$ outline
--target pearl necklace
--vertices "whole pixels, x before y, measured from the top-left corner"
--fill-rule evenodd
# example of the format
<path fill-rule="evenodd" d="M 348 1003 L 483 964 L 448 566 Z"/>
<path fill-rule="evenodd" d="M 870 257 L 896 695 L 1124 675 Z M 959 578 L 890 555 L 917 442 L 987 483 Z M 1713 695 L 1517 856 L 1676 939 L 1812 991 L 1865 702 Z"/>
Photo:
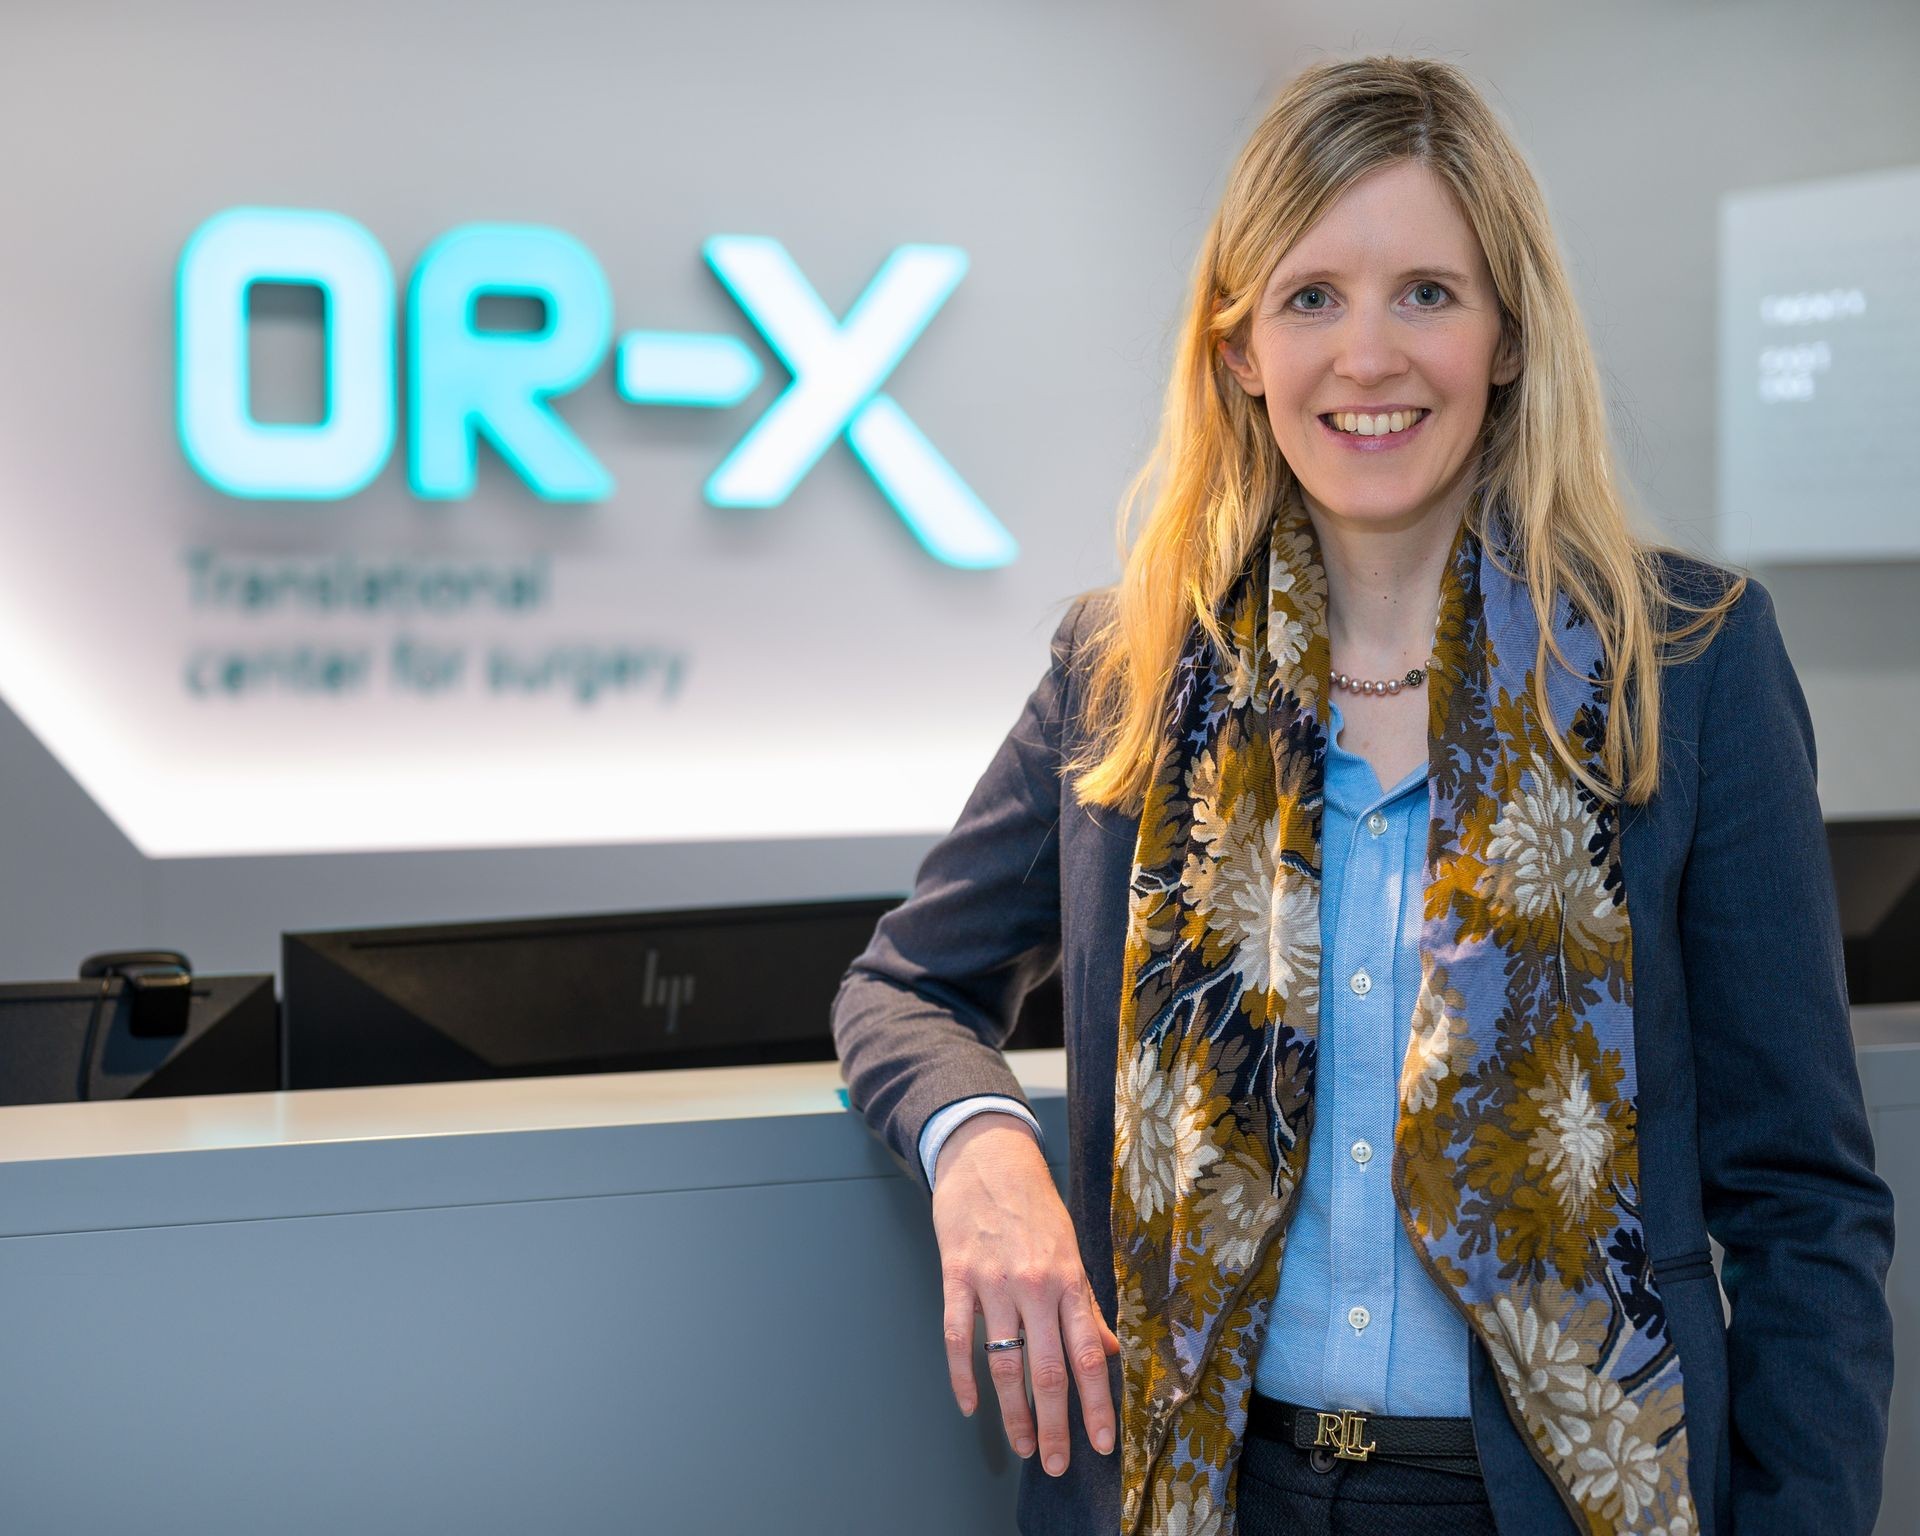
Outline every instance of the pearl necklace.
<path fill-rule="evenodd" d="M 1383 680 L 1358 679 L 1339 671 L 1332 672 L 1331 681 L 1335 687 L 1362 694 L 1379 695 L 1397 694 L 1403 687 L 1412 688 L 1422 685 L 1432 665 L 1431 659 L 1426 668 L 1417 667 L 1409 669 L 1402 677 Z"/>

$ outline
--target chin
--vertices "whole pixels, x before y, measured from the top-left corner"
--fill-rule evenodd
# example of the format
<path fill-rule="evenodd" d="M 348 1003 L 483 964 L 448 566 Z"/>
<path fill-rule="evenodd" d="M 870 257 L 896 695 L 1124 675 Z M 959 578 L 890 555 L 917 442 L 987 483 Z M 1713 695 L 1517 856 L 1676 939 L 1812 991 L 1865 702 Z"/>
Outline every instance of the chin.
<path fill-rule="evenodd" d="M 1295 474 L 1311 506 L 1350 525 L 1412 526 L 1437 509 L 1451 504 L 1468 462 L 1465 453 L 1438 478 L 1419 462 L 1408 462 L 1392 470 L 1383 464 L 1327 463 L 1314 457 L 1309 445 L 1301 445 L 1306 450 L 1296 462 L 1309 465 L 1307 472 Z"/>
<path fill-rule="evenodd" d="M 1311 505 L 1346 524 L 1402 527 L 1417 523 L 1439 504 L 1440 498 L 1429 488 L 1399 491 L 1387 486 L 1356 486 L 1350 482 L 1316 485 L 1302 476 L 1301 483 Z"/>

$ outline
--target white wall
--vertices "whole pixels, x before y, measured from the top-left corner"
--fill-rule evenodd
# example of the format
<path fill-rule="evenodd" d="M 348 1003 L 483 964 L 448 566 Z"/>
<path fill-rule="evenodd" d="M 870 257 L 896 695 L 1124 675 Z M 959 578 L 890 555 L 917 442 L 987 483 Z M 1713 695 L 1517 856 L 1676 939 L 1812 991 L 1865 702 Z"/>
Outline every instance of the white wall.
<path fill-rule="evenodd" d="M 1447 56 L 1484 83 L 1541 175 L 1606 374 L 1624 465 L 1654 524 L 1683 545 L 1710 550 L 1714 520 L 1715 206 L 1723 190 L 1920 162 L 1920 7 L 1853 3 L 1819 17 L 1791 4 L 1413 5 L 1382 0 L 1361 18 L 1299 3 L 1057 3 L 609 6 L 562 0 L 535 14 L 520 6 L 135 4 L 98 2 L 11 12 L 0 25 L 0 140 L 17 147 L 7 220 L 16 239 L 76 215 L 63 188 L 32 170 L 74 154 L 124 156 L 172 112 L 230 100 L 207 119 L 247 138 L 262 177 L 327 125 L 274 110 L 285 82 L 334 79 L 348 121 L 375 143 L 383 120 L 473 100 L 480 81 L 527 136 L 518 176 L 566 173 L 580 102 L 646 98 L 650 123 L 683 115 L 729 159 L 757 165 L 756 196 L 785 184 L 780 214 L 792 243 L 847 251 L 848 281 L 898 238 L 891 197 L 923 210 L 958 198 L 996 258 L 1019 258 L 1030 229 L 1049 258 L 974 295 L 976 331 L 958 323 L 915 395 L 1026 518 L 1066 578 L 1030 599 L 1008 642 L 1036 676 L 1060 598 L 1111 576 L 1110 513 L 1156 410 L 1172 309 L 1228 159 L 1280 81 L 1328 53 L 1399 50 Z M 281 929 L 903 891 L 933 834 L 862 839 L 145 861 L 0 701 L 0 977 L 60 977 L 89 950 L 160 943 L 185 948 L 202 970 L 271 970 Z M 1764 570 L 1815 716 L 1830 815 L 1920 810 L 1920 564 Z M 685 184 L 654 215 L 680 246 L 761 209 L 738 206 L 727 185 Z M 872 490 L 836 446 L 794 506 L 819 513 Z M 368 156 L 369 195 L 391 208 L 428 195 L 405 164 Z M 676 145 L 657 137 L 632 152 L 671 186 Z M 7 330 L 31 320 L 33 293 L 6 294 Z M 76 451 L 105 452 L 93 425 L 76 426 Z M 1011 724 L 1027 682 L 1006 686 L 1003 718 Z M 109 365 L 113 337 L 75 337 Z M 81 609 L 99 597 L 76 589 L 60 598 Z M 231 200 L 271 196 L 264 180 Z"/>

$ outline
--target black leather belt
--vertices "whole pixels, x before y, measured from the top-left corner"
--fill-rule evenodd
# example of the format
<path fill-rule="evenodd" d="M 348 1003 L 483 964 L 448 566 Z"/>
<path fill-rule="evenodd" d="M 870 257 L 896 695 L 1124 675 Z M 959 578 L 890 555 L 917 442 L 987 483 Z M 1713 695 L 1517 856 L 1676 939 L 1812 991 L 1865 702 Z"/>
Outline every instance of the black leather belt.
<path fill-rule="evenodd" d="M 1481 1471 L 1470 1418 L 1372 1415 L 1351 1410 L 1309 1408 L 1256 1394 L 1252 1394 L 1247 1431 L 1307 1451 L 1316 1470 L 1328 1471 L 1339 1461 L 1390 1460 L 1475 1476 Z"/>

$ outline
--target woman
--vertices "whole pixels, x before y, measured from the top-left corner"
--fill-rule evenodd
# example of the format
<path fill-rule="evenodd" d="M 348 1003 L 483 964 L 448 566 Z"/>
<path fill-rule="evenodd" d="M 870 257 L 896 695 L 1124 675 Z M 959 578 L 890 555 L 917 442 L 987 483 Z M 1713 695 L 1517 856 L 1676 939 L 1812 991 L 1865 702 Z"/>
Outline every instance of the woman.
<path fill-rule="evenodd" d="M 1531 172 L 1463 74 L 1435 61 L 1376 57 L 1313 67 L 1289 85 L 1240 155 L 1198 261 L 1155 457 L 1129 493 L 1118 586 L 1077 600 L 1055 634 L 1052 664 L 950 832 L 844 980 L 833 1021 L 852 1103 L 932 1195 L 954 1395 L 971 1414 L 976 1313 L 1006 1433 L 1024 1457 L 1019 1528 L 1037 1533 L 1858 1533 L 1874 1526 L 1891 1381 L 1891 1194 L 1876 1175 L 1855 1067 L 1807 714 L 1763 588 L 1635 538 L 1612 469 L 1596 371 Z M 1069 1199 L 1059 1202 L 1031 1116 L 998 1048 L 1027 989 L 1061 966 L 1069 1073 Z M 1127 548 L 1129 512 L 1151 484 L 1150 515 Z"/>

